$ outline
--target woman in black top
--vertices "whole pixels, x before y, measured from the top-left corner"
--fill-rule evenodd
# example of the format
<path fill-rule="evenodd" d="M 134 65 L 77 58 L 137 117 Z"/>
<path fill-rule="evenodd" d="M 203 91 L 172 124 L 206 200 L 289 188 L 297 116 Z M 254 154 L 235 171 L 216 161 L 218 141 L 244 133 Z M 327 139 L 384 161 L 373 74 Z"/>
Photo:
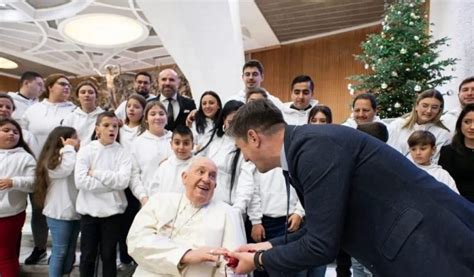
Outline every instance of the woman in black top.
<path fill-rule="evenodd" d="M 438 163 L 452 176 L 461 195 L 470 201 L 474 202 L 474 133 L 474 104 L 468 104 L 462 111 L 456 123 L 456 131 L 451 144 L 442 147 L 440 153 L 440 158 Z"/>

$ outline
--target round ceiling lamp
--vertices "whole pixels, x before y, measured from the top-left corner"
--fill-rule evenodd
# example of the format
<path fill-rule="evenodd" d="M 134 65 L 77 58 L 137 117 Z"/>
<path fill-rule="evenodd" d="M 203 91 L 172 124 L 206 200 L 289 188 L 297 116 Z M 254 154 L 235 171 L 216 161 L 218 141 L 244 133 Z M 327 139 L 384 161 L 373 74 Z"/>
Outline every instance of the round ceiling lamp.
<path fill-rule="evenodd" d="M 112 14 L 93 13 L 95 14 L 86 14 L 77 16 L 63 21 L 59 24 L 58 29 L 62 36 L 73 41 L 78 44 L 86 46 L 101 48 L 117 48 L 132 45 L 142 41 L 147 38 L 149 32 L 146 26 L 134 19 L 124 16 Z"/>
<path fill-rule="evenodd" d="M 15 62 L 6 58 L 0 57 L 0 68 L 5 69 L 14 69 L 18 68 L 18 64 Z"/>

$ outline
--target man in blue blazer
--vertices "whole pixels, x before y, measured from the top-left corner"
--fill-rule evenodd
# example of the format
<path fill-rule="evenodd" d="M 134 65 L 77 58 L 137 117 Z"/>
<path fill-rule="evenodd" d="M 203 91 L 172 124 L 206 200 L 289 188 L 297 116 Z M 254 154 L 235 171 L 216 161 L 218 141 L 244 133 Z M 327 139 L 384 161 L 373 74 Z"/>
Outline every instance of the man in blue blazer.
<path fill-rule="evenodd" d="M 287 126 L 279 110 L 268 100 L 259 100 L 245 105 L 238 111 L 228 132 L 236 138 L 236 143 L 246 159 L 252 161 L 261 173 L 279 166 L 289 173 L 290 182 L 296 190 L 306 211 L 306 227 L 286 238 L 279 238 L 262 243 L 243 246 L 230 255 L 240 260 L 234 272 L 241 273 L 263 268 L 273 276 L 288 276 L 303 269 L 330 263 L 334 260 L 340 248 L 348 252 L 377 276 L 424 276 L 435 277 L 440 276 L 472 277 L 474 273 L 474 205 L 452 191 L 446 186 L 415 166 L 403 156 L 385 144 L 354 129 L 335 125 L 321 125 Z M 257 253 L 246 253 L 255 249 Z"/>

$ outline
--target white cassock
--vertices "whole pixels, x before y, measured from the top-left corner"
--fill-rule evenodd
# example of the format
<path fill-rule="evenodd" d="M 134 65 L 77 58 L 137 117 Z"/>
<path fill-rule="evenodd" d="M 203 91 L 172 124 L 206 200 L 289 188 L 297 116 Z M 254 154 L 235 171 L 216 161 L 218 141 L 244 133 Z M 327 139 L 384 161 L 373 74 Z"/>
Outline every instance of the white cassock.
<path fill-rule="evenodd" d="M 134 276 L 193 276 L 197 277 L 210 276 L 226 276 L 225 261 L 220 262 L 207 262 L 188 266 L 180 271 L 178 265 L 182 257 L 188 250 L 206 246 L 215 248 L 222 247 L 233 250 L 246 243 L 245 234 L 242 219 L 239 211 L 220 201 L 212 201 L 201 208 L 194 207 L 184 194 L 166 193 L 159 193 L 150 198 L 146 205 L 137 214 L 128 234 L 127 240 L 128 252 L 138 264 Z M 231 270 L 227 269 L 227 276 L 237 276 Z"/>

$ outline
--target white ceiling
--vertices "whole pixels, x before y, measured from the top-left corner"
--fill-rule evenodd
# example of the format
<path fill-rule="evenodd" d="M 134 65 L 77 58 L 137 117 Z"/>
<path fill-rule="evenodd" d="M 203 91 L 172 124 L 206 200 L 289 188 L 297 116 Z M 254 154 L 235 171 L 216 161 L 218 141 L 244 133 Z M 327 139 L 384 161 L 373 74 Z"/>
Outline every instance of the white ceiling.
<path fill-rule="evenodd" d="M 13 60 L 18 59 L 21 66 L 16 70 L 9 70 L 1 69 L 0 74 L 12 76 L 19 76 L 23 71 L 34 69 L 40 66 L 47 66 L 50 71 L 54 70 L 80 76 L 101 74 L 105 72 L 105 66 L 110 64 L 120 65 L 122 72 L 165 65 L 174 63 L 173 59 L 162 45 L 159 38 L 134 0 L 0 0 L 0 56 L 6 56 Z M 56 28 L 62 21 L 77 15 L 88 13 L 112 13 L 134 18 L 146 25 L 149 30 L 149 37 L 140 43 L 121 48 L 109 49 L 86 47 L 65 39 Z M 243 39 L 245 51 L 279 45 L 279 41 L 253 0 L 239 1 Z M 214 0 L 201 0 L 204 5 L 212 5 Z"/>

